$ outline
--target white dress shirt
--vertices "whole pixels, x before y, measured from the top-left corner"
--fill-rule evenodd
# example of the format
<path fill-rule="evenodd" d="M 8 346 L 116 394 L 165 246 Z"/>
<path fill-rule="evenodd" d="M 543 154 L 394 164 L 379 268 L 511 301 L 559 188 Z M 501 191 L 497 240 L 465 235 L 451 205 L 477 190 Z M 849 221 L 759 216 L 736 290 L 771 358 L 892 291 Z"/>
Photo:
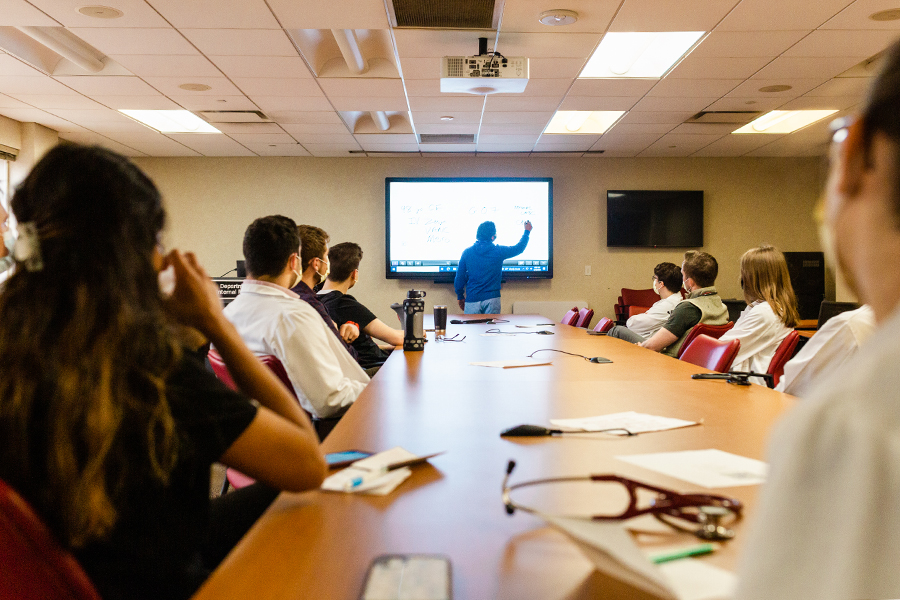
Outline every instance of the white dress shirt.
<path fill-rule="evenodd" d="M 784 373 L 775 389 L 797 396 L 805 396 L 813 384 L 829 372 L 839 367 L 855 355 L 861 343 L 871 335 L 875 328 L 874 314 L 870 307 L 865 305 L 858 309 L 844 312 L 828 320 L 823 327 L 814 334 L 795 357 L 785 365 Z"/>
<path fill-rule="evenodd" d="M 887 322 L 880 326 L 848 362 L 824 376 L 775 428 L 767 452 L 770 466 L 739 568 L 737 600 L 831 600 L 900 598 L 900 510 L 896 510 L 900 483 L 900 399 L 900 310 L 895 310 Z"/>
<path fill-rule="evenodd" d="M 682 299 L 681 293 L 676 293 L 654 303 L 645 313 L 635 315 L 629 318 L 626 323 L 627 328 L 633 332 L 647 339 L 657 332 L 668 319 L 671 312 Z"/>
<path fill-rule="evenodd" d="M 251 351 L 258 356 L 274 355 L 282 362 L 302 407 L 316 417 L 323 418 L 335 415 L 354 402 L 370 379 L 326 325 L 319 313 L 290 290 L 274 284 L 253 280 L 245 280 L 237 297 L 224 310 L 225 316 L 232 322 Z"/>
<path fill-rule="evenodd" d="M 740 340 L 740 349 L 730 370 L 736 371 L 751 371 L 759 373 L 766 372 L 778 346 L 791 330 L 781 320 L 774 312 L 766 301 L 752 303 L 744 310 L 732 329 L 722 335 L 719 339 L 726 342 L 735 339 Z M 754 377 L 751 381 L 765 385 L 764 379 Z"/>

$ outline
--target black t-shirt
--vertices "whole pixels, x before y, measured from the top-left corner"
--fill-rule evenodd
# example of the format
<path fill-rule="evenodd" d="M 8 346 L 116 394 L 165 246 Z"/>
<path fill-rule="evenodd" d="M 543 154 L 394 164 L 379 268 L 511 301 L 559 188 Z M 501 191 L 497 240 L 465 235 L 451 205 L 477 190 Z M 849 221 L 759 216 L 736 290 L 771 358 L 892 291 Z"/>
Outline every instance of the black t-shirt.
<path fill-rule="evenodd" d="M 702 311 L 696 306 L 689 302 L 682 301 L 678 303 L 671 313 L 668 319 L 662 326 L 679 339 L 689 330 L 699 323 L 702 317 Z"/>
<path fill-rule="evenodd" d="M 178 437 L 177 461 L 167 486 L 145 477 L 127 482 L 120 501 L 118 519 L 109 538 L 72 551 L 104 600 L 131 599 L 185 599 L 192 595 L 209 574 L 202 565 L 200 549 L 208 528 L 210 468 L 251 423 L 257 410 L 245 397 L 229 389 L 205 369 L 200 355 L 185 350 L 181 364 L 166 382 L 167 396 Z M 113 451 L 141 457 L 147 453 L 139 441 L 146 437 L 135 433 L 136 423 L 128 424 L 128 416 Z M 40 501 L 45 473 L 32 473 L 27 482 L 10 482 L 41 514 Z M 53 519 L 44 517 L 52 529 Z"/>
<path fill-rule="evenodd" d="M 325 293 L 318 294 L 318 298 L 325 306 L 329 314 L 340 326 L 349 321 L 357 323 L 360 329 L 360 335 L 351 345 L 356 349 L 358 356 L 358 362 L 362 368 L 366 369 L 382 365 L 387 359 L 389 354 L 381 349 L 363 329 L 378 317 L 349 294 L 343 294 L 336 289 Z"/>

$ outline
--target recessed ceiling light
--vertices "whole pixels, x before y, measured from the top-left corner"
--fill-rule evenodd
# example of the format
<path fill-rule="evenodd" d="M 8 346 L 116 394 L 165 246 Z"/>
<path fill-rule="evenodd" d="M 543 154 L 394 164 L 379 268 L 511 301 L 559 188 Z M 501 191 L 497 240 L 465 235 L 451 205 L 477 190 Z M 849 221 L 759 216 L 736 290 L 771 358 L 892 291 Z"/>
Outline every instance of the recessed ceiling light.
<path fill-rule="evenodd" d="M 552 26 L 563 26 L 572 24 L 576 22 L 578 18 L 578 13 L 574 11 L 561 9 L 552 10 L 543 12 L 539 15 L 539 22 L 545 25 Z"/>
<path fill-rule="evenodd" d="M 891 21 L 900 20 L 900 8 L 895 8 L 877 12 L 869 16 L 870 20 L 881 22 L 887 21 Z"/>
<path fill-rule="evenodd" d="M 733 132 L 735 134 L 784 134 L 793 132 L 809 125 L 837 112 L 837 109 L 828 110 L 771 111 Z"/>
<path fill-rule="evenodd" d="M 774 93 L 787 91 L 793 88 L 789 85 L 772 85 L 770 86 L 766 86 L 757 90 L 764 93 Z"/>
<path fill-rule="evenodd" d="M 96 5 L 91 6 L 84 6 L 77 9 L 77 12 L 88 17 L 104 19 L 113 19 L 122 17 L 124 13 L 117 9 L 111 7 Z"/>
<path fill-rule="evenodd" d="M 606 34 L 578 78 L 662 78 L 695 44 L 706 32 L 612 32 Z"/>
<path fill-rule="evenodd" d="M 455 118 L 452 116 L 442 116 L 441 115 L 440 120 L 445 121 L 451 121 Z"/>
<path fill-rule="evenodd" d="M 221 133 L 219 130 L 187 110 L 133 110 L 119 109 L 120 112 L 146 125 L 163 133 Z"/>
<path fill-rule="evenodd" d="M 178 88 L 188 91 L 207 91 L 211 89 L 211 86 L 205 84 L 189 83 L 178 85 Z"/>
<path fill-rule="evenodd" d="M 597 135 L 606 132 L 626 111 L 557 111 L 544 131 L 543 134 L 558 134 L 579 135 L 590 134 Z"/>

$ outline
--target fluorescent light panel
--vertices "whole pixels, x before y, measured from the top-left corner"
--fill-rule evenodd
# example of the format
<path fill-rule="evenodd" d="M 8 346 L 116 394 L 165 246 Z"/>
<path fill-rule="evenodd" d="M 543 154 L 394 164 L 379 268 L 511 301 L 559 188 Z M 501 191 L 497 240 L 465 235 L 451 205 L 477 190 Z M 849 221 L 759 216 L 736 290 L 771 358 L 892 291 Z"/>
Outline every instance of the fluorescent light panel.
<path fill-rule="evenodd" d="M 611 32 L 606 34 L 578 78 L 661 78 L 692 48 L 706 32 Z"/>
<path fill-rule="evenodd" d="M 589 134 L 597 135 L 605 132 L 624 115 L 626 111 L 557 111 L 543 133 L 548 134 L 566 134 L 570 135 Z"/>
<path fill-rule="evenodd" d="M 219 130 L 189 111 L 183 110 L 130 110 L 124 109 L 120 112 L 162 133 L 221 133 Z"/>
<path fill-rule="evenodd" d="M 793 132 L 809 125 L 837 112 L 836 110 L 823 110 L 771 111 L 733 132 L 735 134 L 785 134 Z"/>

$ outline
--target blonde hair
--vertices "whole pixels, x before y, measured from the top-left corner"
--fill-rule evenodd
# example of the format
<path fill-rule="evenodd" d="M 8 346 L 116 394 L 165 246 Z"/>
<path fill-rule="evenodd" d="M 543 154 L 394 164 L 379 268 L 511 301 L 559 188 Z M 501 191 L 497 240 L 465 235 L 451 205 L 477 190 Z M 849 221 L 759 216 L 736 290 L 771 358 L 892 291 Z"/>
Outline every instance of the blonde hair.
<path fill-rule="evenodd" d="M 786 327 L 795 327 L 799 321 L 796 297 L 791 283 L 786 261 L 782 252 L 770 245 L 763 245 L 746 251 L 741 259 L 741 284 L 747 304 L 757 301 L 766 301 Z"/>

